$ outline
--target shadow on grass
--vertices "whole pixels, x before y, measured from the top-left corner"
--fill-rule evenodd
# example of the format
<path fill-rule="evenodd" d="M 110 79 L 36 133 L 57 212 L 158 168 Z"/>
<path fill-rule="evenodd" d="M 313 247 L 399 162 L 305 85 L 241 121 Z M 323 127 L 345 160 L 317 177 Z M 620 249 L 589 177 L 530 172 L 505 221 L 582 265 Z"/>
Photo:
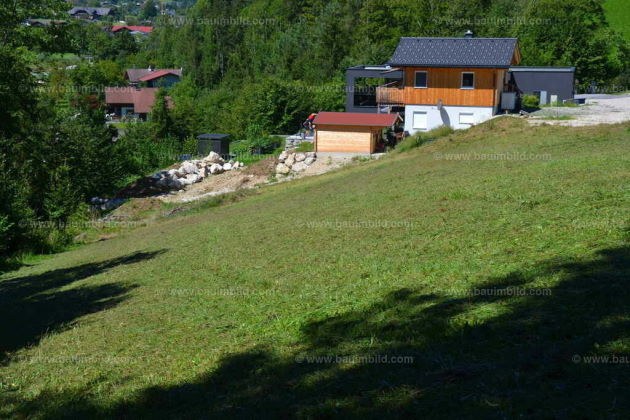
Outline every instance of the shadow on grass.
<path fill-rule="evenodd" d="M 312 419 L 455 418 L 626 418 L 630 412 L 628 402 L 629 364 L 587 362 L 586 355 L 628 356 L 628 321 L 630 269 L 630 247 L 599 251 L 592 260 L 570 261 L 552 261 L 529 271 L 515 272 L 503 278 L 492 279 L 460 298 L 424 293 L 420 290 L 401 289 L 366 308 L 304 325 L 300 349 L 289 355 L 279 355 L 268 349 L 252 350 L 223 359 L 216 370 L 185 384 L 145 389 L 132 401 L 110 408 L 94 404 L 84 392 L 61 395 L 46 395 L 16 407 L 16 417 L 39 414 L 46 418 L 226 418 Z M 540 279 L 560 278 L 552 289 L 537 289 Z M 350 364 L 337 363 L 337 357 L 367 358 L 364 363 Z M 406 356 L 414 359 L 401 363 L 382 363 L 383 357 Z M 535 291 L 522 296 L 519 291 L 526 289 Z"/>
<path fill-rule="evenodd" d="M 124 295 L 130 288 L 113 283 L 76 287 L 60 290 L 64 287 L 119 266 L 152 259 L 165 251 L 141 252 L 96 263 L 91 263 L 69 268 L 55 270 L 36 275 L 0 280 L 0 362 L 6 358 L 6 353 L 34 344 L 45 334 L 66 328 L 75 319 L 87 314 L 97 312 L 116 305 L 124 299 Z"/>

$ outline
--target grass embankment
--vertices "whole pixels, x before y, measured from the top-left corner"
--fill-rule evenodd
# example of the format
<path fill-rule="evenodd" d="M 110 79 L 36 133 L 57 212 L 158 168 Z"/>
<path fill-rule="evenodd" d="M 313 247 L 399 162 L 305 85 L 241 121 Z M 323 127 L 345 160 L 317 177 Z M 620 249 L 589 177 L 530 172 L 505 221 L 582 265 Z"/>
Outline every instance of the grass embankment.
<path fill-rule="evenodd" d="M 0 283 L 1 349 L 8 352 L 0 369 L 0 417 L 73 418 L 492 418 L 627 418 L 630 412 L 627 396 L 630 363 L 618 363 L 630 354 L 628 331 L 630 257 L 627 226 L 630 203 L 630 130 L 627 125 L 574 128 L 548 126 L 534 127 L 508 117 L 456 133 L 407 153 L 361 164 L 326 175 L 275 185 L 241 201 L 177 217 L 49 258 L 4 276 Z M 608 355 L 607 362 L 587 358 Z"/>

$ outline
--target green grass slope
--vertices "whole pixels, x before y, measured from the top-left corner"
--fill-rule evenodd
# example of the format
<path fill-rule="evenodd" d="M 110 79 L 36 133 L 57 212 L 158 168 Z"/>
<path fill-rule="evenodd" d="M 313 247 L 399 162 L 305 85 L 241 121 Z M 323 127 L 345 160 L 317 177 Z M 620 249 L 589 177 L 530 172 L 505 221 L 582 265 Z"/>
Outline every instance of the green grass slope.
<path fill-rule="evenodd" d="M 623 34 L 626 40 L 630 41 L 630 2 L 627 0 L 605 0 L 604 5 L 604 9 L 606 13 L 606 17 L 612 28 Z"/>
<path fill-rule="evenodd" d="M 521 120 L 505 118 L 454 134 L 413 151 L 320 176 L 268 187 L 243 201 L 190 214 L 180 214 L 158 224 L 137 229 L 116 238 L 57 255 L 3 276 L 0 282 L 0 334 L 3 354 L 0 369 L 0 418 L 267 418 L 271 419 L 494 418 L 627 418 L 630 413 L 627 391 L 630 379 L 629 293 L 630 125 L 585 128 L 531 127 Z"/>

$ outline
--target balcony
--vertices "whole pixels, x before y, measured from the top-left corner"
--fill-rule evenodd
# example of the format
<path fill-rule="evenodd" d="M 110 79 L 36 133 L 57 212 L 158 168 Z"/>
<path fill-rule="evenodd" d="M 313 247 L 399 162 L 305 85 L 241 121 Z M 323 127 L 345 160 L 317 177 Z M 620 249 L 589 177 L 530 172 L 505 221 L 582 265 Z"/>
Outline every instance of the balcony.
<path fill-rule="evenodd" d="M 404 90 L 399 81 L 395 81 L 378 87 L 376 89 L 376 102 L 380 105 L 389 105 L 404 104 Z"/>

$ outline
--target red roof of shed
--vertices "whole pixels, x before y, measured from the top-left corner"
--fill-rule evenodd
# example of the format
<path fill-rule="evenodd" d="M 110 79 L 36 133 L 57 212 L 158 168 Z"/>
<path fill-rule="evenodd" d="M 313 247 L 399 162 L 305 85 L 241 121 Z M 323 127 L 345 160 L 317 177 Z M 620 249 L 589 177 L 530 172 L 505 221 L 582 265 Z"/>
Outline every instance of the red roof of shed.
<path fill-rule="evenodd" d="M 399 116 L 395 114 L 378 114 L 356 113 L 334 112 L 320 112 L 312 123 L 316 125 L 336 125 L 359 126 L 382 127 L 388 127 L 394 125 Z"/>

